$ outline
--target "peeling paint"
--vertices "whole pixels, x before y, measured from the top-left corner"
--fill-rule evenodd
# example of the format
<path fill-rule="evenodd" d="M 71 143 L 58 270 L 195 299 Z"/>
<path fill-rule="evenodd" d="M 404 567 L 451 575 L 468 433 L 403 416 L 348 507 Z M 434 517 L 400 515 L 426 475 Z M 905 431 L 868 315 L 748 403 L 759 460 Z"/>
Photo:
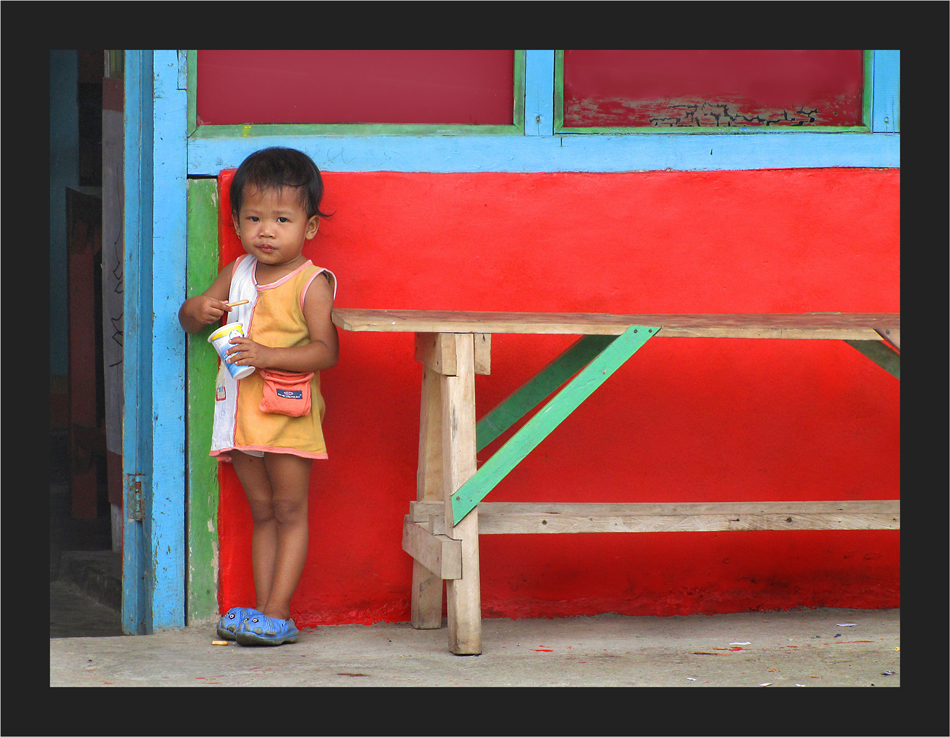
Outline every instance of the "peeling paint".
<path fill-rule="evenodd" d="M 838 127 L 860 125 L 860 97 L 841 95 L 834 99 L 823 101 L 821 105 L 798 101 L 783 107 L 767 106 L 749 99 L 711 100 L 695 98 L 675 98 L 651 100 L 632 100 L 620 98 L 573 99 L 565 116 L 565 127 L 614 127 L 693 128 L 834 126 Z"/>

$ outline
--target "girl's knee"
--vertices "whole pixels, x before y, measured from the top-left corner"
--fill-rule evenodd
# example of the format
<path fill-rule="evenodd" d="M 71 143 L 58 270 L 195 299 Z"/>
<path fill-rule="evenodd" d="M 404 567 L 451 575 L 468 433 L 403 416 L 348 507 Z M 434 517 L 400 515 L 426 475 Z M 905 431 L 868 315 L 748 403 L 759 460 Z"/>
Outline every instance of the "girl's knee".
<path fill-rule="evenodd" d="M 273 499 L 249 503 L 253 521 L 258 524 L 274 521 L 281 525 L 290 525 L 307 520 L 307 504 L 293 501 Z"/>
<path fill-rule="evenodd" d="M 273 500 L 269 498 L 252 499 L 248 497 L 249 505 L 253 521 L 258 524 L 268 522 L 276 518 Z"/>
<path fill-rule="evenodd" d="M 305 496 L 302 500 L 298 499 L 284 499 L 276 498 L 273 500 L 272 509 L 273 515 L 279 525 L 290 525 L 306 521 L 307 517 L 307 500 Z"/>

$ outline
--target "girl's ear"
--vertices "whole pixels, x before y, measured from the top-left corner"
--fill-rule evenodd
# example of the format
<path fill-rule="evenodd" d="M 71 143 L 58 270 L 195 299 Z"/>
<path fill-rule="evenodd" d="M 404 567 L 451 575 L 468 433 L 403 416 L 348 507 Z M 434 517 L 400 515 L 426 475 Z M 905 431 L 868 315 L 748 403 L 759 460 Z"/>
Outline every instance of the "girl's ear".
<path fill-rule="evenodd" d="M 240 234 L 239 219 L 237 215 L 232 213 L 232 224 L 235 232 L 240 240 Z"/>
<path fill-rule="evenodd" d="M 313 215 L 308 221 L 305 233 L 305 238 L 308 240 L 312 239 L 316 234 L 318 230 L 319 224 L 320 219 L 318 215 Z"/>

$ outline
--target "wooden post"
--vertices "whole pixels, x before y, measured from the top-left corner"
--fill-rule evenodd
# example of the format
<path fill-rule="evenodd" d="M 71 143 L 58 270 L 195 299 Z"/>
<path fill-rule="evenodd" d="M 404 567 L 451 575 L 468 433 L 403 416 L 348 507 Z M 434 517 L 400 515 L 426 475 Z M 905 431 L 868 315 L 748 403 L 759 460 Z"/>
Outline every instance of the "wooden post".
<path fill-rule="evenodd" d="M 476 472 L 476 435 L 474 381 L 474 342 L 472 334 L 452 334 L 455 347 L 457 376 L 441 376 L 443 491 L 446 535 L 462 542 L 462 579 L 446 580 L 446 587 L 449 651 L 459 655 L 481 654 L 481 614 L 477 508 L 473 510 L 455 526 L 452 508 L 453 493 Z"/>
<path fill-rule="evenodd" d="M 442 499 L 442 440 L 441 383 L 439 373 L 424 364 L 422 383 L 419 452 L 417 479 L 417 501 L 438 501 Z M 411 599 L 411 625 L 417 629 L 437 629 L 441 627 L 442 609 L 442 579 L 414 558 L 413 564 Z M 417 339 L 417 344 L 421 343 L 421 334 Z"/>

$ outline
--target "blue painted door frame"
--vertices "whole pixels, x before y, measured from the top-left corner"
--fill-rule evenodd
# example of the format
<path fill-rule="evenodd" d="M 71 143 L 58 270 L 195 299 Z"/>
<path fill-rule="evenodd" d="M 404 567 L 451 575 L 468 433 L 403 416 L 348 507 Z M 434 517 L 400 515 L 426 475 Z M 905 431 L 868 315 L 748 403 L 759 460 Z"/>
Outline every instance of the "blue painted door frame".
<path fill-rule="evenodd" d="M 263 136 L 188 140 L 187 59 L 183 50 L 125 51 L 124 235 L 125 243 L 124 302 L 124 364 L 123 457 L 124 491 L 123 630 L 130 635 L 186 626 L 185 336 L 177 321 L 177 311 L 185 295 L 186 263 L 187 176 L 216 176 L 221 169 L 236 167 L 248 153 L 271 144 L 301 147 L 326 171 L 376 171 L 383 160 L 390 171 L 608 171 L 735 169 L 842 166 L 899 167 L 899 51 L 874 51 L 870 134 L 800 134 L 707 136 L 649 135 L 612 136 L 554 135 L 554 50 L 525 52 L 525 136 L 308 136 Z"/>
<path fill-rule="evenodd" d="M 122 621 L 125 634 L 142 634 L 185 626 L 185 422 L 185 337 L 176 317 L 185 292 L 186 258 L 187 94 L 181 68 L 185 58 L 176 51 L 126 51 L 125 55 L 124 228 L 124 377 L 123 448 L 124 504 Z"/>

